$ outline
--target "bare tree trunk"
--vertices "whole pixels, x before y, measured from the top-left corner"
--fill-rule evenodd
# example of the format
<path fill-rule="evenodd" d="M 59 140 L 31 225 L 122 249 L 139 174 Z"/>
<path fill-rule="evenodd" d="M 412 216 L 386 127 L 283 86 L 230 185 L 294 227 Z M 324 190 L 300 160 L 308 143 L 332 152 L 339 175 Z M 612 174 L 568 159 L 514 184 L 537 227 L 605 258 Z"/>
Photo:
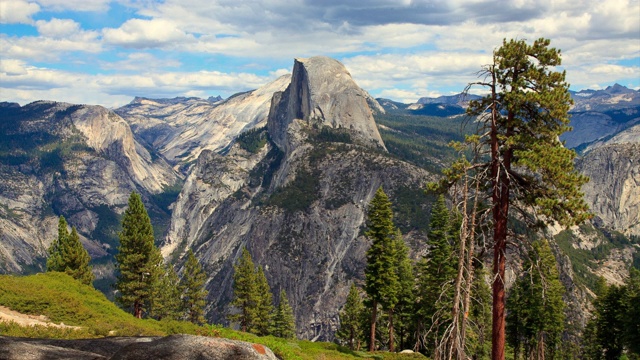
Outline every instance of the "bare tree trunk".
<path fill-rule="evenodd" d="M 372 310 L 371 319 L 370 330 L 369 351 L 372 352 L 375 350 L 375 332 L 376 328 L 377 308 L 377 301 L 373 300 L 372 305 Z"/>
<path fill-rule="evenodd" d="M 461 293 L 464 271 L 467 234 L 467 226 L 468 216 L 467 212 L 468 190 L 468 180 L 465 173 L 462 198 L 462 222 L 460 230 L 459 241 L 458 266 L 458 271 L 455 282 L 454 289 L 454 295 L 452 313 L 452 326 L 448 341 L 449 341 L 449 347 L 447 357 L 450 360 L 455 356 L 456 359 L 465 359 L 464 348 L 460 346 L 462 340 L 460 337 L 460 303 Z"/>
<path fill-rule="evenodd" d="M 469 228 L 470 233 L 468 237 L 467 254 L 467 276 L 465 292 L 465 297 L 463 306 L 464 316 L 461 328 L 461 336 L 462 342 L 461 346 L 464 350 L 466 341 L 466 330 L 468 322 L 468 315 L 470 312 L 470 302 L 472 286 L 474 279 L 473 259 L 475 246 L 475 238 L 476 234 L 475 231 L 477 219 L 479 185 L 480 183 L 476 178 L 473 208 L 470 215 L 471 221 Z"/>

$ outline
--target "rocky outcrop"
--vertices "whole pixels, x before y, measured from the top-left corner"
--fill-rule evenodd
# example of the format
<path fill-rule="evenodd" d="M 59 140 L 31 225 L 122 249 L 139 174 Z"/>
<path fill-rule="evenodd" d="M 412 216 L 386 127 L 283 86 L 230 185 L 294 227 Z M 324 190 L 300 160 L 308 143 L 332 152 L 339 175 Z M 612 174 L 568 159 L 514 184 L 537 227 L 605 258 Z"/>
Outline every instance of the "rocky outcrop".
<path fill-rule="evenodd" d="M 376 111 L 384 112 L 383 108 L 366 92 L 357 86 L 344 66 L 336 60 L 327 57 L 319 56 L 306 59 L 295 59 L 290 84 L 285 91 L 274 94 L 269 114 L 268 127 L 271 138 L 279 147 L 287 152 L 297 145 L 286 142 L 293 139 L 288 134 L 290 124 L 296 120 L 302 120 L 312 127 L 321 128 L 325 126 L 335 129 L 345 129 L 353 131 L 354 136 L 365 144 L 385 148 L 374 120 L 370 104 L 377 104 Z"/>
<path fill-rule="evenodd" d="M 263 345 L 227 339 L 187 335 L 174 335 L 160 338 L 156 337 L 121 337 L 79 340 L 61 340 L 39 339 L 15 338 L 0 336 L 0 359 L 9 360 L 59 360 L 66 359 L 90 360 L 106 359 L 121 360 L 128 359 L 143 360 L 147 359 L 184 360 L 225 360 L 229 359 L 246 360 L 273 360 L 278 359 L 271 350 Z"/>
<path fill-rule="evenodd" d="M 117 224 L 117 214 L 123 210 L 132 191 L 140 192 L 148 200 L 152 194 L 161 192 L 164 187 L 179 182 L 179 177 L 165 161 L 153 156 L 133 139 L 133 135 L 126 122 L 113 112 L 101 107 L 48 102 L 36 102 L 22 107 L 1 107 L 3 122 L 0 126 L 3 150 L 0 159 L 0 174 L 3 180 L 0 184 L 0 272 L 13 272 L 34 271 L 42 268 L 47 249 L 57 232 L 57 216 L 61 214 L 79 231 L 83 244 L 93 258 L 102 257 L 115 250 L 114 229 L 109 227 Z"/>
<path fill-rule="evenodd" d="M 585 198 L 591 209 L 596 215 L 601 224 L 609 228 L 615 229 L 627 235 L 640 235 L 640 138 L 636 138 L 636 142 L 626 143 L 609 143 L 591 150 L 578 161 L 577 168 L 581 173 L 589 177 L 590 181 L 583 186 Z"/>
<path fill-rule="evenodd" d="M 176 168 L 186 174 L 193 163 L 199 156 L 202 151 L 208 150 L 219 152 L 226 147 L 241 133 L 249 129 L 265 125 L 273 93 L 284 90 L 290 82 L 290 75 L 285 75 L 259 89 L 235 95 L 223 101 L 212 101 L 196 98 L 156 99 L 136 98 L 130 104 L 115 110 L 120 115 L 130 124 L 138 139 L 157 151 Z"/>
<path fill-rule="evenodd" d="M 286 91 L 274 95 L 267 128 L 272 141 L 253 154 L 243 150 L 240 143 L 234 144 L 225 156 L 203 152 L 175 205 L 170 234 L 162 250 L 165 255 L 173 254 L 173 259 L 179 259 L 189 247 L 195 252 L 209 277 L 206 285 L 209 291 L 207 317 L 216 322 L 226 322 L 227 315 L 235 310 L 231 308 L 233 267 L 245 246 L 251 252 L 255 263 L 263 267 L 271 287 L 277 295 L 279 289 L 285 290 L 294 309 L 299 337 L 310 339 L 331 339 L 338 325 L 338 310 L 344 302 L 351 282 L 363 282 L 366 249 L 370 246 L 362 231 L 366 217 L 366 206 L 381 185 L 394 201 L 402 194 L 409 197 L 422 195 L 424 182 L 434 178 L 426 171 L 390 157 L 385 151 L 366 100 L 366 93 L 357 87 L 340 63 L 326 57 L 296 61 L 291 83 Z"/>

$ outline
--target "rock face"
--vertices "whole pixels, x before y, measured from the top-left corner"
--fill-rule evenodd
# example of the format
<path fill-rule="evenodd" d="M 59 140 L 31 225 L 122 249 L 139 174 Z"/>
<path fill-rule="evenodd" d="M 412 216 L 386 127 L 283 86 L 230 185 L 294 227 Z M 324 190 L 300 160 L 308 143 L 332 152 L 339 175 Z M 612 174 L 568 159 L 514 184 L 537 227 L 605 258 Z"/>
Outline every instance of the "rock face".
<path fill-rule="evenodd" d="M 274 94 L 268 121 L 269 133 L 273 141 L 286 152 L 296 144 L 288 144 L 286 140 L 292 140 L 287 134 L 290 124 L 295 120 L 302 120 L 311 126 L 320 128 L 326 126 L 336 129 L 344 129 L 353 130 L 357 138 L 368 143 L 372 143 L 385 148 L 375 123 L 369 104 L 376 104 L 378 111 L 385 112 L 369 94 L 357 86 L 344 66 L 336 60 L 327 57 L 319 56 L 306 59 L 295 59 L 291 82 L 285 91 Z"/>
<path fill-rule="evenodd" d="M 174 208 L 170 234 L 162 251 L 178 260 L 189 247 L 195 252 L 209 277 L 208 318 L 216 322 L 225 322 L 231 308 L 233 266 L 245 246 L 249 250 L 255 263 L 263 267 L 271 288 L 277 293 L 284 288 L 296 315 L 298 336 L 309 339 L 330 339 L 337 328 L 337 314 L 346 297 L 351 281 L 362 282 L 366 251 L 368 243 L 361 230 L 366 218 L 366 206 L 381 185 L 393 200 L 401 193 L 421 195 L 424 183 L 433 177 L 425 171 L 388 156 L 384 150 L 363 91 L 354 87 L 352 80 L 336 61 L 324 57 L 296 61 L 292 83 L 285 92 L 274 95 L 267 128 L 273 143 L 268 143 L 254 153 L 244 150 L 241 143 L 234 144 L 225 156 L 204 152 L 195 166 Z M 356 105 L 341 102 L 351 97 Z"/>
<path fill-rule="evenodd" d="M 635 137 L 635 142 L 624 142 L 628 135 L 620 134 L 621 143 L 610 142 L 589 151 L 580 159 L 577 165 L 579 171 L 590 178 L 590 182 L 583 186 L 585 197 L 592 210 L 604 226 L 617 230 L 627 235 L 640 235 L 640 136 Z M 640 126 L 636 126 L 635 132 Z"/>
<path fill-rule="evenodd" d="M 3 121 L 0 125 L 1 148 L 0 175 L 3 180 L 0 184 L 0 272 L 19 272 L 40 269 L 48 247 L 57 233 L 57 214 L 63 214 L 71 225 L 78 229 L 83 243 L 93 258 L 101 257 L 114 250 L 114 243 L 108 241 L 106 233 L 114 230 L 107 228 L 124 208 L 131 192 L 135 190 L 148 197 L 181 179 L 162 158 L 155 158 L 136 141 L 126 122 L 116 114 L 102 107 L 46 102 L 36 102 L 22 107 L 0 107 Z"/>
<path fill-rule="evenodd" d="M 139 139 L 164 156 L 169 163 L 187 174 L 190 163 L 196 160 L 202 151 L 207 150 L 218 152 L 228 146 L 237 135 L 249 129 L 265 125 L 273 93 L 284 90 L 290 81 L 290 75 L 285 75 L 259 89 L 235 95 L 224 101 L 212 101 L 196 98 L 154 99 L 136 98 L 130 104 L 115 110 L 129 123 Z"/>
<path fill-rule="evenodd" d="M 147 359 L 186 360 L 194 359 L 203 360 L 225 360 L 229 359 L 246 360 L 273 360 L 278 359 L 270 349 L 260 344 L 255 344 L 234 340 L 187 335 L 173 335 L 161 338 L 155 337 L 124 337 L 78 340 L 57 340 L 14 338 L 0 336 L 0 359 L 7 360 L 38 360 L 77 359 L 81 360 L 114 359 L 128 359 L 143 360 Z"/>

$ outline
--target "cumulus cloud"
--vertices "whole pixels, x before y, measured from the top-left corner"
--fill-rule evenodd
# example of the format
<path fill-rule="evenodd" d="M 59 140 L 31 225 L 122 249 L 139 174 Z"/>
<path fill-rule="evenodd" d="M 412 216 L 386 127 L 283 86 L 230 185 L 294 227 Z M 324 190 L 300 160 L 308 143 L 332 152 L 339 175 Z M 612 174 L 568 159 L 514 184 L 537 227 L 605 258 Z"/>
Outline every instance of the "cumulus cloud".
<path fill-rule="evenodd" d="M 254 89 L 274 79 L 249 73 L 226 73 L 214 71 L 174 72 L 151 72 L 136 74 L 118 74 L 114 75 L 78 73 L 32 66 L 21 60 L 10 59 L 0 61 L 0 91 L 3 95 L 3 101 L 13 101 L 25 103 L 41 99 L 49 99 L 77 103 L 100 104 L 107 106 L 122 106 L 134 96 L 163 97 L 172 97 L 193 94 L 205 94 L 222 93 L 228 95 L 236 92 Z M 57 94 L 53 99 L 51 94 Z"/>
<path fill-rule="evenodd" d="M 178 28 L 175 23 L 162 19 L 153 19 L 149 20 L 141 19 L 133 19 L 126 21 L 120 28 L 108 28 L 103 30 L 103 39 L 106 43 L 131 48 L 138 48 L 142 49 L 147 48 L 160 47 L 173 44 L 177 46 L 181 44 L 190 43 L 194 41 L 193 35 L 188 34 Z"/>
<path fill-rule="evenodd" d="M 8 24 L 15 23 L 22 23 L 29 24 L 33 22 L 31 16 L 40 11 L 40 6 L 35 3 L 22 0 L 2 0 L 0 3 L 0 23 Z"/>
<path fill-rule="evenodd" d="M 80 11 L 103 12 L 109 10 L 109 4 L 112 0 L 35 0 L 44 8 L 49 9 L 55 11 L 66 11 L 64 10 Z"/>

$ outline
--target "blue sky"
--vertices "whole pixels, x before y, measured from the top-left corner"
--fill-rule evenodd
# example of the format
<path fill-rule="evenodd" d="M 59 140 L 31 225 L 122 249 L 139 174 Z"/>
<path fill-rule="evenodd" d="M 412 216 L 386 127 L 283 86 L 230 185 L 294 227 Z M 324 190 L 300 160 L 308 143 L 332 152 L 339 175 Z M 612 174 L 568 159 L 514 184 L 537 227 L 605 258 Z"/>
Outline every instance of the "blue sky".
<path fill-rule="evenodd" d="M 0 0 L 0 101 L 14 101 L 22 104 L 41 99 L 117 107 L 126 104 L 134 97 L 223 96 L 259 87 L 290 71 L 294 58 L 321 55 L 333 57 L 343 62 L 358 84 L 374 96 L 412 103 L 422 96 L 448 95 L 462 91 L 482 65 L 489 63 L 492 51 L 506 38 L 534 40 L 540 37 L 550 38 L 553 46 L 561 49 L 568 82 L 573 90 L 602 88 L 617 83 L 636 89 L 640 88 L 640 0 L 512 0 L 506 1 L 462 0 L 265 0 L 261 1 L 215 0 Z"/>

